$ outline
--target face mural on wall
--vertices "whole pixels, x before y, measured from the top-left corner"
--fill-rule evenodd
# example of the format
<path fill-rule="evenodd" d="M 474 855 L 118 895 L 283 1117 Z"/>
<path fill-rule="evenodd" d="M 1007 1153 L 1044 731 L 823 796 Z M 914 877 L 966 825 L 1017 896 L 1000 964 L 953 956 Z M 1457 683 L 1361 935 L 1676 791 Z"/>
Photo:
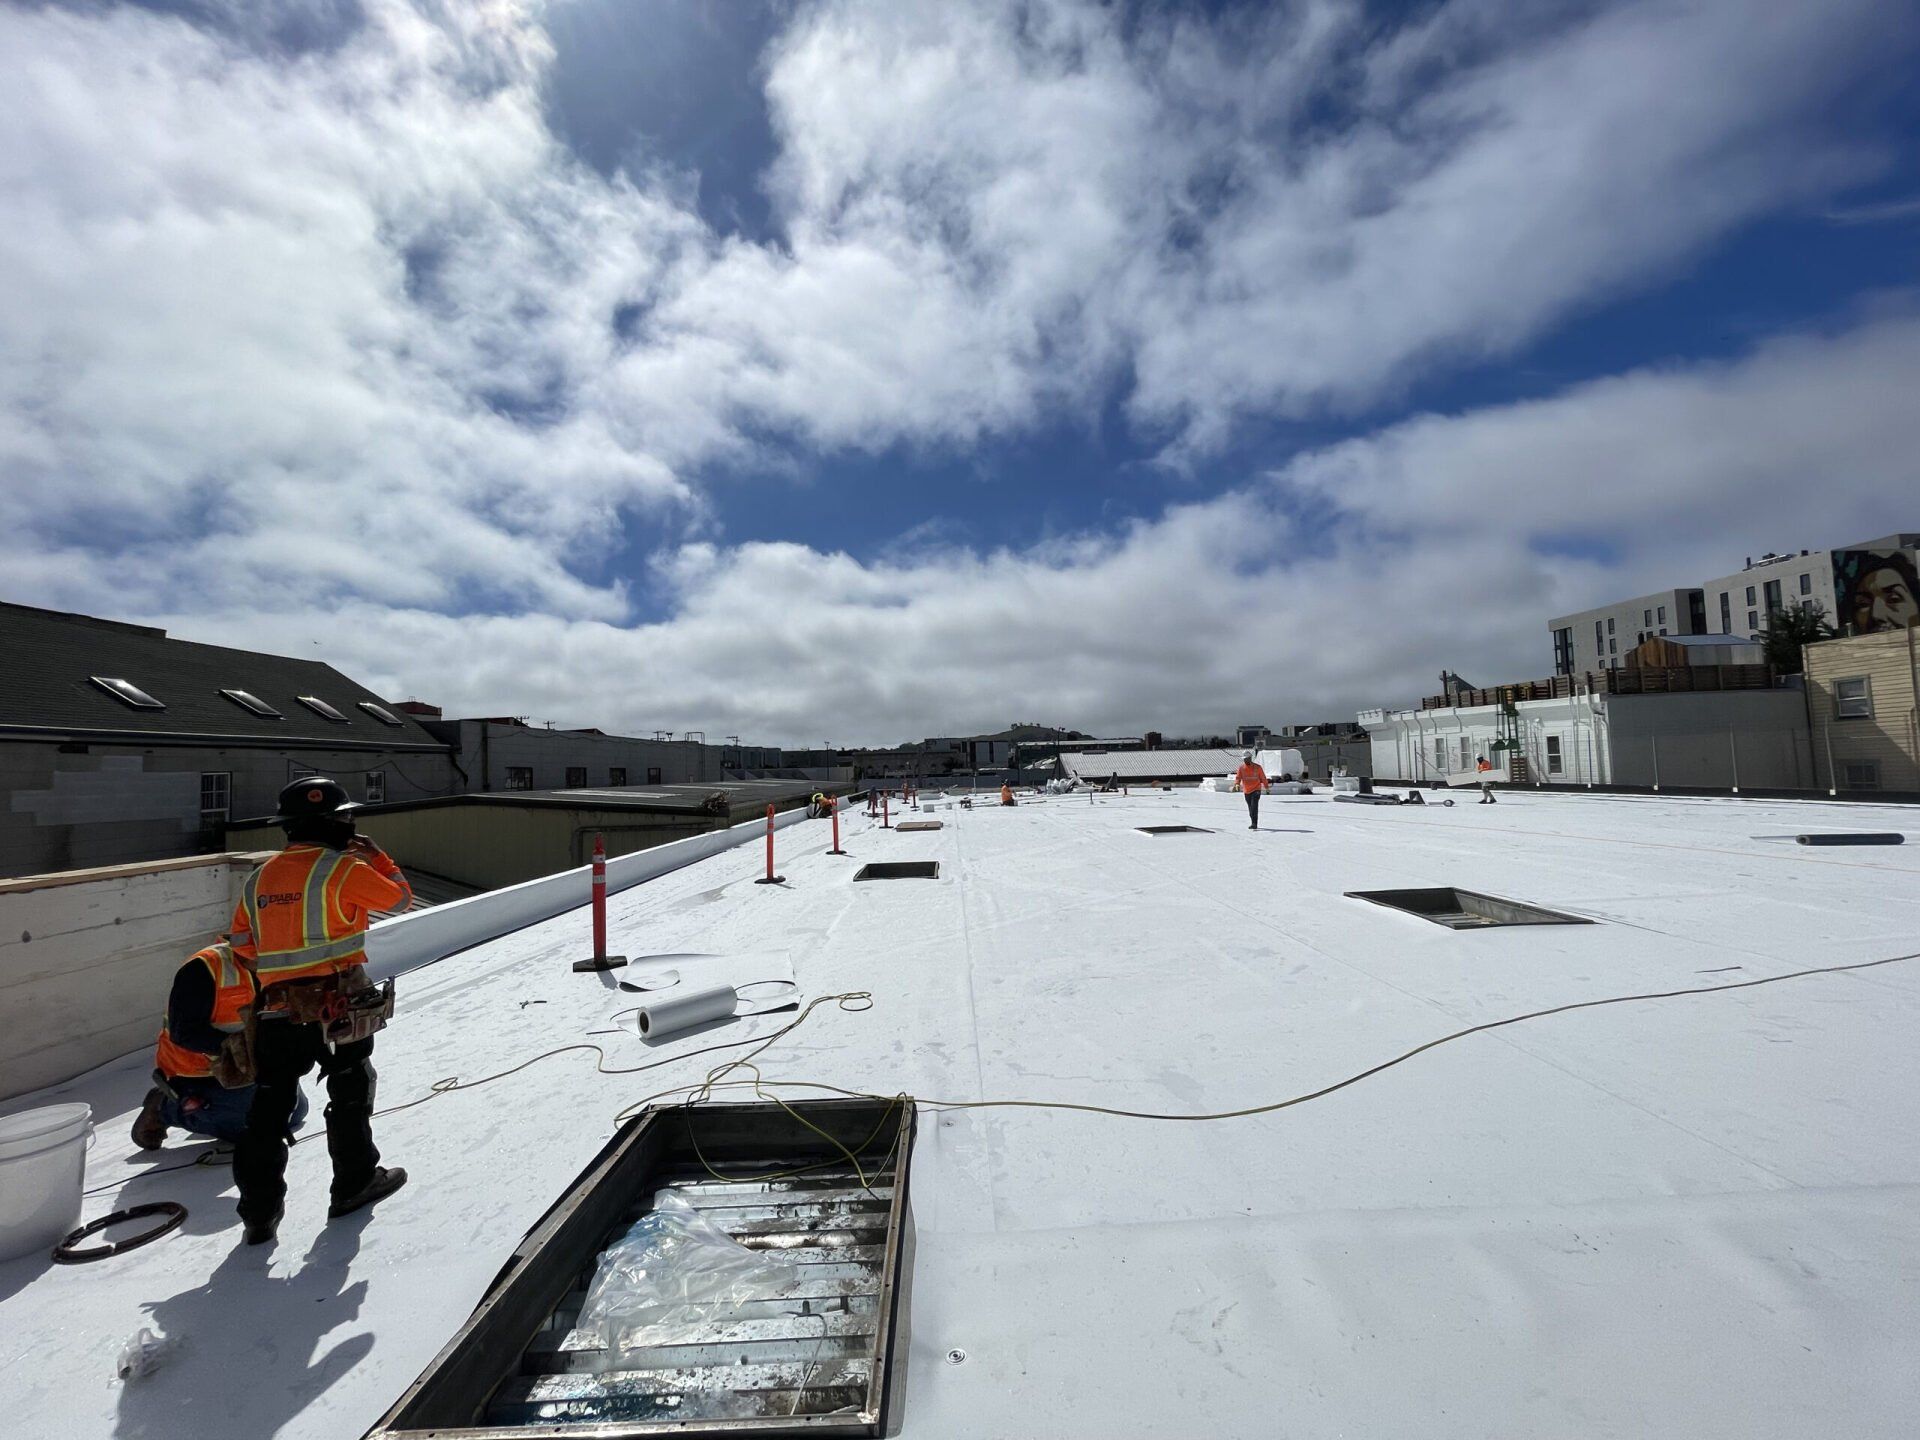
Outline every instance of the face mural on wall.
<path fill-rule="evenodd" d="M 1920 626 L 1920 574 L 1910 551 L 1834 551 L 1833 556 L 1835 587 L 1840 606 L 1836 622 L 1843 632 L 1862 633 Z"/>

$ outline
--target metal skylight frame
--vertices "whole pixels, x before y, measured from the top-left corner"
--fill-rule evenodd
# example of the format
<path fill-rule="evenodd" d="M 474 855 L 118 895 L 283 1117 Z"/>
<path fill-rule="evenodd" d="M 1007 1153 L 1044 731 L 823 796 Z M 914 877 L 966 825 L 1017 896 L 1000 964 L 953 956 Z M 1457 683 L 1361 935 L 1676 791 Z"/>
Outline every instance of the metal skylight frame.
<path fill-rule="evenodd" d="M 220 692 L 223 696 L 258 717 L 279 719 L 284 718 L 283 712 L 272 706 L 249 691 L 231 688 L 223 688 Z"/>
<path fill-rule="evenodd" d="M 404 722 L 383 706 L 372 701 L 356 701 L 357 707 L 382 723 L 394 727 L 402 727 Z"/>
<path fill-rule="evenodd" d="M 165 704 L 131 682 L 121 677 L 89 676 L 92 683 L 131 708 L 138 710 L 163 710 L 167 708 Z"/>
<path fill-rule="evenodd" d="M 343 724 L 349 723 L 349 718 L 328 702 L 316 696 L 308 695 L 296 696 L 298 701 L 323 718 Z"/>

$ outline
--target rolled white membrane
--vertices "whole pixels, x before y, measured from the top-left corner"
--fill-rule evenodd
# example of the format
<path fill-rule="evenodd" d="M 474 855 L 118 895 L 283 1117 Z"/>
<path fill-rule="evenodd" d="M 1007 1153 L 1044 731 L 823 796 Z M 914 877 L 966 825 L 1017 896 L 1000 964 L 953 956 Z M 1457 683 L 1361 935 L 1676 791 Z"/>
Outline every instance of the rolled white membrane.
<path fill-rule="evenodd" d="M 660 996 L 638 1007 L 635 1015 L 641 1037 L 657 1040 L 715 1020 L 731 1018 L 735 1013 L 739 998 L 734 988 L 726 984 Z"/>

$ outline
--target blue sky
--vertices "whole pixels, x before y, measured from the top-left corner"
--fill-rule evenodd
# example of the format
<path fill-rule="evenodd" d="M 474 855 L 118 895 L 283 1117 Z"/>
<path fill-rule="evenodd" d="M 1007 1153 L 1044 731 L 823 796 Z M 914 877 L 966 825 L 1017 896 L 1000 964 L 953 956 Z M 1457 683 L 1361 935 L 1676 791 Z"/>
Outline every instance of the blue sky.
<path fill-rule="evenodd" d="M 1545 670 L 1547 615 L 1729 570 L 1741 555 L 1912 529 L 1920 108 L 1910 76 L 1920 25 L 1907 6 L 1783 3 L 1136 5 L 997 0 L 948 6 L 604 0 L 459 5 L 433 0 L 160 1 L 36 6 L 0 13 L 0 196 L 18 221 L 0 242 L 0 514 L 7 598 L 168 623 L 178 634 L 327 655 L 393 695 L 608 727 L 883 740 L 1032 719 L 1125 732 L 1321 719 L 1410 700 L 1441 667 L 1493 680 Z"/>

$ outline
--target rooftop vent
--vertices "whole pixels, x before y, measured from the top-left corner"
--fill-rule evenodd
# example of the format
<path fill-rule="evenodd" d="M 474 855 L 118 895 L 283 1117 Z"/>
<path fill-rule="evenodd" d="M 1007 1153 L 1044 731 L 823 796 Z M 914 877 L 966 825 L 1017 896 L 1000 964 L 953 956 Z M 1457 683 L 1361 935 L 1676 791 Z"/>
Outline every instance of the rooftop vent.
<path fill-rule="evenodd" d="M 281 711 L 249 692 L 237 689 L 223 689 L 219 692 L 226 698 L 254 714 L 264 718 L 283 718 Z"/>
<path fill-rule="evenodd" d="M 399 727 L 404 723 L 387 709 L 376 703 L 365 701 L 359 701 L 358 707 L 382 723 L 391 726 Z"/>
<path fill-rule="evenodd" d="M 939 865 L 937 861 L 899 861 L 895 862 L 875 862 L 862 866 L 853 877 L 854 881 L 887 880 L 914 878 L 939 878 Z"/>
<path fill-rule="evenodd" d="M 1173 825 L 1159 825 L 1134 827 L 1141 833 L 1151 835 L 1162 835 L 1196 833 L 1202 834 L 1215 833 L 1213 830 L 1202 827 L 1180 824 Z"/>
<path fill-rule="evenodd" d="M 366 1439 L 425 1440 L 430 1437 L 638 1440 L 667 1435 L 693 1440 L 763 1436 L 879 1436 L 897 1428 L 906 1369 L 913 1230 L 908 1184 L 915 1111 L 895 1101 L 853 1099 L 649 1108 L 624 1127 L 519 1246 L 470 1319 Z M 576 1327 L 600 1254 L 670 1193 L 685 1200 L 742 1245 L 796 1262 L 777 1295 L 684 1307 L 709 1313 L 628 1330 L 614 1349 L 601 1330 Z"/>
<path fill-rule="evenodd" d="M 1456 930 L 1551 924 L 1592 924 L 1590 919 L 1453 887 L 1424 888 L 1345 892 L 1346 896 L 1399 910 Z"/>
<path fill-rule="evenodd" d="M 299 702 L 324 718 L 341 723 L 347 723 L 347 717 L 326 701 L 314 696 L 298 696 Z"/>
<path fill-rule="evenodd" d="M 944 822 L 936 820 L 913 820 L 899 823 L 894 829 L 904 833 L 932 831 L 942 830 Z"/>
<path fill-rule="evenodd" d="M 164 704 L 127 680 L 119 678 L 91 676 L 91 682 L 132 708 L 144 710 L 160 710 L 166 708 Z"/>

